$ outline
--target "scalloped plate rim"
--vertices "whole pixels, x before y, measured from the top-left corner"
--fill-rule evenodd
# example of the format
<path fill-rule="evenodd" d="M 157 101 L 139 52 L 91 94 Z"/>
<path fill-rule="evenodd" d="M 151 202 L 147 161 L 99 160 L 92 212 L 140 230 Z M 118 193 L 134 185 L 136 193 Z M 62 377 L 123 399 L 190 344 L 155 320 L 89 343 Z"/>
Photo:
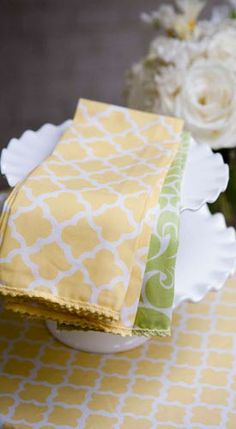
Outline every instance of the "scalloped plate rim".
<path fill-rule="evenodd" d="M 191 296 L 187 294 L 182 294 L 180 298 L 174 300 L 174 308 L 175 308 L 185 301 L 196 303 L 200 302 L 205 296 L 208 292 L 213 291 L 219 291 L 224 285 L 228 278 L 234 275 L 236 271 L 236 232 L 234 227 L 228 227 L 226 224 L 225 219 L 222 213 L 211 214 L 209 209 L 206 204 L 200 208 L 197 212 L 201 217 L 209 219 L 209 221 L 214 223 L 215 234 L 224 232 L 229 234 L 225 237 L 225 241 L 224 245 L 227 244 L 227 247 L 234 244 L 234 252 L 230 251 L 232 256 L 227 256 L 227 260 L 231 267 L 228 267 L 223 270 L 215 270 L 213 273 L 215 277 L 214 281 L 210 283 L 196 283 L 196 287 L 197 293 L 193 290 L 191 292 Z M 224 258 L 225 261 L 225 255 Z"/>

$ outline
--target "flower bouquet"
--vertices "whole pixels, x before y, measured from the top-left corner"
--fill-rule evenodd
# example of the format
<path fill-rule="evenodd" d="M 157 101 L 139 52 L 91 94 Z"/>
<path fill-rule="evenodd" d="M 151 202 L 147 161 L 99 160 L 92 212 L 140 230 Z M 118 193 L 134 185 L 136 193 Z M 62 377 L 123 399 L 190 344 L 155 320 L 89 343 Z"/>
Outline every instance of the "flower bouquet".
<path fill-rule="evenodd" d="M 158 10 L 150 13 L 143 13 L 141 17 L 144 22 L 158 29 L 158 36 L 151 41 L 147 55 L 137 63 L 133 65 L 127 73 L 125 91 L 127 106 L 135 108 L 184 118 L 186 127 L 191 133 L 197 142 L 209 144 L 212 149 L 221 152 L 230 169 L 230 181 L 228 189 L 222 196 L 217 205 L 212 207 L 213 211 L 220 208 L 224 213 L 229 224 L 235 224 L 236 215 L 236 67 L 236 1 L 232 0 L 226 5 L 213 8 L 211 19 L 203 20 L 198 18 L 207 2 L 203 0 L 175 0 L 175 6 L 166 3 L 161 5 Z"/>

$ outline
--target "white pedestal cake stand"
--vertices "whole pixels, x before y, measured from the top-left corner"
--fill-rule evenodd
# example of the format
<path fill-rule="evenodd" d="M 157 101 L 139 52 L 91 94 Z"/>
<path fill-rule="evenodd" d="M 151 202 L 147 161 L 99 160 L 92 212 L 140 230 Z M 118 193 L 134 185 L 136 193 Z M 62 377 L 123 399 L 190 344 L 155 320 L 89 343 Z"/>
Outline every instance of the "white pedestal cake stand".
<path fill-rule="evenodd" d="M 224 217 L 220 214 L 212 216 L 205 203 L 215 201 L 221 192 L 225 190 L 228 180 L 228 168 L 219 154 L 213 154 L 209 147 L 196 144 L 192 139 L 187 162 L 183 182 L 181 200 L 180 240 L 176 266 L 176 276 L 174 308 L 183 301 L 188 300 L 195 302 L 200 301 L 210 289 L 218 290 L 222 287 L 227 278 L 235 271 L 236 251 L 235 233 L 233 228 L 226 228 Z M 69 126 L 70 120 L 58 126 L 46 124 L 37 131 L 28 130 L 18 139 L 12 139 L 9 143 L 7 148 L 2 151 L 1 160 L 1 171 L 6 177 L 10 186 L 14 186 L 23 179 L 52 152 L 64 130 Z M 81 350 L 100 353 L 110 353 L 119 352 L 131 349 L 145 342 L 149 338 L 136 336 L 130 337 L 122 337 L 115 335 L 89 331 L 68 331 L 58 330 L 54 321 L 48 321 L 47 325 L 52 335 L 68 346 Z"/>

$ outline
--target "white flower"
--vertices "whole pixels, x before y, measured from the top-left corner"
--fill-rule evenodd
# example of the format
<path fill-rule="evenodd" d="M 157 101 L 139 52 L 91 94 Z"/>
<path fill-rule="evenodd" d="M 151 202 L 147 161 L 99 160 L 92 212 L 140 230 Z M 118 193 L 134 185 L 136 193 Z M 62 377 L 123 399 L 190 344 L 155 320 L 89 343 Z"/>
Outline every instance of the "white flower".
<path fill-rule="evenodd" d="M 176 39 L 160 36 L 153 40 L 150 46 L 149 52 L 146 58 L 139 63 L 133 66 L 126 80 L 126 99 L 128 106 L 154 112 L 166 114 L 173 114 L 173 108 L 175 101 L 175 96 L 181 88 L 182 81 L 182 77 L 187 71 L 193 62 L 204 54 L 206 50 L 205 43 L 202 41 L 197 42 L 193 41 L 181 41 Z"/>
<path fill-rule="evenodd" d="M 175 63 L 179 61 L 183 61 L 186 62 L 188 55 L 184 48 L 183 42 L 177 39 L 164 37 L 165 36 L 161 36 L 156 38 L 151 42 L 149 51 L 148 58 L 155 58 L 159 61 L 163 62 L 167 64 L 171 63 Z"/>
<path fill-rule="evenodd" d="M 206 0 L 175 0 L 175 2 L 180 10 L 182 11 L 184 15 L 188 17 L 189 20 L 196 20 L 201 12 L 205 6 L 206 2 Z"/>
<path fill-rule="evenodd" d="M 207 0 L 175 0 L 176 5 L 180 13 L 177 12 L 172 5 L 166 4 L 168 5 L 162 4 L 157 11 L 154 11 L 148 14 L 144 13 L 141 14 L 141 18 L 145 23 L 153 25 L 154 27 L 158 27 L 162 28 L 170 35 L 177 35 L 181 39 L 189 39 L 194 31 L 195 30 L 197 18 L 204 7 Z"/>
<path fill-rule="evenodd" d="M 223 24 L 220 31 L 216 32 L 216 33 L 209 41 L 207 53 L 209 57 L 217 60 L 221 61 L 224 66 L 228 67 L 236 72 L 236 26 L 234 22 L 230 25 L 224 26 Z"/>
<path fill-rule="evenodd" d="M 172 6 L 163 5 L 157 12 L 153 12 L 146 20 L 157 20 L 160 25 L 170 30 L 166 35 L 156 37 L 151 43 L 147 56 L 131 69 L 126 87 L 127 103 L 129 107 L 165 114 L 182 117 L 186 123 L 186 127 L 200 143 L 205 142 L 215 149 L 236 146 L 236 20 L 230 18 L 228 14 L 228 8 L 220 8 L 213 15 L 211 20 L 200 21 L 196 24 L 195 19 L 205 4 L 202 0 L 174 0 L 181 12 L 175 12 Z"/>
<path fill-rule="evenodd" d="M 172 100 L 171 94 L 175 89 L 176 74 L 175 69 L 177 66 L 182 69 L 185 68 L 188 61 L 188 51 L 183 43 L 177 39 L 160 36 L 153 40 L 150 46 L 149 52 L 146 58 L 142 61 L 134 65 L 129 72 L 126 82 L 126 98 L 128 106 L 145 110 L 156 111 L 167 113 L 162 104 L 161 88 L 169 94 L 167 98 Z M 171 85 L 172 76 L 170 70 L 174 69 L 173 85 Z"/>
<path fill-rule="evenodd" d="M 174 30 L 180 39 L 189 39 L 195 31 L 198 17 L 202 10 L 205 6 L 206 2 L 205 0 L 175 0 L 175 2 L 182 13 L 177 15 L 174 25 Z"/>
<path fill-rule="evenodd" d="M 176 13 L 172 5 L 166 5 L 162 4 L 157 11 L 154 11 L 149 14 L 145 13 L 142 13 L 141 16 L 142 21 L 148 24 L 161 27 L 168 31 L 169 30 L 174 27 L 173 26 L 176 18 Z"/>
<path fill-rule="evenodd" d="M 160 113 L 168 115 L 173 115 L 175 111 L 176 101 L 176 97 L 179 93 L 182 84 L 184 69 L 173 67 L 175 66 L 169 66 L 159 72 L 155 77 L 157 87 L 160 100 L 159 105 L 160 103 Z M 157 113 L 159 111 L 154 111 Z"/>
<path fill-rule="evenodd" d="M 187 67 L 196 59 L 202 56 L 206 53 L 207 44 L 205 40 L 201 40 L 197 41 L 193 40 L 186 40 L 182 41 L 178 39 L 161 36 L 156 38 L 151 42 L 147 59 L 156 59 L 158 66 L 172 65 L 183 68 L 183 67 Z"/>
<path fill-rule="evenodd" d="M 212 148 L 216 149 L 224 147 L 233 147 L 236 143 L 236 81 L 235 74 L 227 67 L 222 63 L 208 59 L 197 61 L 188 71 L 183 77 L 181 89 L 175 98 L 175 105 L 172 112 L 177 116 L 182 117 L 185 121 L 186 127 L 198 141 L 209 144 Z"/>

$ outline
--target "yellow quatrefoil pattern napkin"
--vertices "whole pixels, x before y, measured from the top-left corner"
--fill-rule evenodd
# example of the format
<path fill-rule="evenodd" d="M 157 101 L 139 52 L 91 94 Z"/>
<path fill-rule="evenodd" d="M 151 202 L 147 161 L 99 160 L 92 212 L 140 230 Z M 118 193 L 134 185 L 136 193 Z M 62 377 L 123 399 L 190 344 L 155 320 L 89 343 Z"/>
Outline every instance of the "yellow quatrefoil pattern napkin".
<path fill-rule="evenodd" d="M 6 202 L 1 220 L 0 277 L 0 293 L 5 296 L 6 307 L 36 317 L 55 319 L 60 323 L 69 323 L 73 320 L 81 320 L 85 328 L 93 324 L 109 332 L 127 334 L 134 324 L 142 285 L 151 236 L 155 223 L 153 212 L 158 203 L 161 190 L 171 165 L 180 147 L 183 124 L 181 120 L 159 116 L 81 99 L 71 126 L 65 133 L 51 156 L 31 173 L 27 179 L 15 188 Z"/>

